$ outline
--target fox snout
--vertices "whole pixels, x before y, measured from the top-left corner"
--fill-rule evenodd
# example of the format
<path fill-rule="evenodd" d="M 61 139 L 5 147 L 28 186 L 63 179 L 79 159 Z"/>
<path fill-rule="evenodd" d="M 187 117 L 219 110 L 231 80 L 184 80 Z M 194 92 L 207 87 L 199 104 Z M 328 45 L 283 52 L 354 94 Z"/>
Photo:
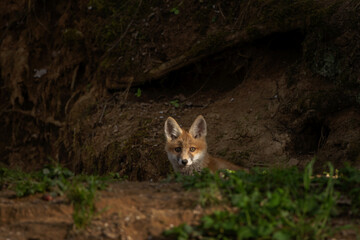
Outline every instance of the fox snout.
<path fill-rule="evenodd" d="M 192 161 L 190 157 L 187 158 L 187 157 L 180 156 L 178 159 L 178 163 L 180 166 L 184 166 L 191 165 Z"/>
<path fill-rule="evenodd" d="M 188 161 L 187 159 L 183 159 L 182 161 L 181 159 L 181 163 L 185 166 L 187 165 Z"/>
<path fill-rule="evenodd" d="M 191 156 L 190 156 L 183 151 L 179 153 L 176 156 L 177 163 L 181 166 L 179 167 L 184 167 L 188 165 L 191 165 L 192 161 L 191 160 Z"/>
<path fill-rule="evenodd" d="M 168 153 L 168 157 L 171 162 L 172 158 L 181 168 L 190 166 L 197 162 L 204 157 L 205 152 L 202 150 L 192 150 L 195 152 L 190 152 L 192 151 L 185 148 L 180 152 L 178 153 L 175 152 L 171 153 L 171 148 Z M 191 148 L 195 149 L 194 147 Z"/>

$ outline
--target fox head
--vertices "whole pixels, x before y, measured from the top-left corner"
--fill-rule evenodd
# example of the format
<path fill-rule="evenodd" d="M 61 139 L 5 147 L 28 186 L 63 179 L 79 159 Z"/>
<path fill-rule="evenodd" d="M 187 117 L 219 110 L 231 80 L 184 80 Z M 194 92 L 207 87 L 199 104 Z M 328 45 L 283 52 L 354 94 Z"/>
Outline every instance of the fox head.
<path fill-rule="evenodd" d="M 170 117 L 166 120 L 164 128 L 165 132 L 166 142 L 165 150 L 171 163 L 175 170 L 181 171 L 183 169 L 189 168 L 196 165 L 201 165 L 202 160 L 207 152 L 206 136 L 207 132 L 207 127 L 206 122 L 203 116 L 199 115 L 195 120 L 191 126 L 189 131 L 182 129 L 174 119 Z"/>

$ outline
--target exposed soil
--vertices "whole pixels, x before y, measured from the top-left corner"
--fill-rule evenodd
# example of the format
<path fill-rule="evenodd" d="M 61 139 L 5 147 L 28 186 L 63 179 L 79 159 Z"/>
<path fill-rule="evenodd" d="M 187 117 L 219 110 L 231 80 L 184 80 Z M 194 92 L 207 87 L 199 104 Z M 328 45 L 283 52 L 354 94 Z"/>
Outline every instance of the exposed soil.
<path fill-rule="evenodd" d="M 0 238 L 8 239 L 146 239 L 150 236 L 157 236 L 172 224 L 176 225 L 184 221 L 194 224 L 206 210 L 197 206 L 197 192 L 185 192 L 176 184 L 151 183 L 165 178 L 172 170 L 164 151 L 163 125 L 166 118 L 172 115 L 182 126 L 189 127 L 198 114 L 202 114 L 207 121 L 209 153 L 246 167 L 297 166 L 301 168 L 313 158 L 317 157 L 316 170 L 320 172 L 329 160 L 338 168 L 346 162 L 360 168 L 360 87 L 359 4 L 355 1 L 308 1 L 302 4 L 285 1 L 227 1 L 196 1 L 192 3 L 184 1 L 128 1 L 119 7 L 116 1 L 108 1 L 109 7 L 101 1 L 62 1 L 58 2 L 17 0 L 0 2 L 0 13 L 0 101 L 0 161 L 3 166 L 31 171 L 55 161 L 77 173 L 99 173 L 118 172 L 130 180 L 101 193 L 97 208 L 110 207 L 83 232 L 73 231 L 70 205 L 62 197 L 46 203 L 37 195 L 22 199 L 12 198 L 12 192 L 0 191 Z"/>
<path fill-rule="evenodd" d="M 187 192 L 183 190 L 179 184 L 169 183 L 135 183 L 123 182 L 125 183 L 113 184 L 105 191 L 101 191 L 96 207 L 101 212 L 85 230 L 76 230 L 73 226 L 71 214 L 72 214 L 72 206 L 62 197 L 56 197 L 52 201 L 48 202 L 41 199 L 41 195 L 36 195 L 22 199 L 16 199 L 11 191 L 2 192 L 0 198 L 1 219 L 0 236 L 4 239 L 105 239 L 147 239 L 156 237 L 159 238 L 164 230 L 180 224 L 184 222 L 196 223 L 203 214 L 213 211 L 216 208 L 208 209 L 203 209 L 198 203 L 198 196 L 197 192 Z"/>
<path fill-rule="evenodd" d="M 29 170 L 38 169 L 52 161 L 59 162 L 75 172 L 98 173 L 117 171 L 133 180 L 155 180 L 166 177 L 171 170 L 163 150 L 163 121 L 168 116 L 172 116 L 185 126 L 189 126 L 198 114 L 203 114 L 209 125 L 209 148 L 212 153 L 248 167 L 297 165 L 301 167 L 315 155 L 318 159 L 318 170 L 327 160 L 339 167 L 347 160 L 357 167 L 360 156 L 359 117 L 360 89 L 359 74 L 360 64 L 358 39 L 360 35 L 356 10 L 360 6 L 352 1 L 308 2 L 267 1 L 256 3 L 250 1 L 238 2 L 197 1 L 193 4 L 177 1 L 171 4 L 167 1 L 129 2 L 120 4 L 115 1 L 84 1 L 51 3 L 18 1 L 0 3 L 3 34 L 0 39 L 1 93 L 1 128 L 0 147 L 1 161 L 4 165 Z"/>
<path fill-rule="evenodd" d="M 1 239 L 22 240 L 37 239 L 41 240 L 74 239 L 120 239 L 124 240 L 139 239 L 169 239 L 162 235 L 162 231 L 183 223 L 196 224 L 204 214 L 208 214 L 216 210 L 224 210 L 235 211 L 223 206 L 216 206 L 204 208 L 199 205 L 198 198 L 199 194 L 195 191 L 184 191 L 179 184 L 169 183 L 129 182 L 110 184 L 108 189 L 99 193 L 96 207 L 99 213 L 85 229 L 78 230 L 73 227 L 72 210 L 71 204 L 62 197 L 57 197 L 50 201 L 43 200 L 41 195 L 36 195 L 20 199 L 15 198 L 14 192 L 3 190 L 0 194 L 0 233 Z M 356 232 L 352 229 L 344 229 L 336 233 L 331 239 L 356 239 Z M 332 222 L 333 227 L 343 226 L 350 223 L 350 219 L 344 218 L 334 218 Z M 359 220 L 351 219 L 351 224 L 356 224 Z"/>

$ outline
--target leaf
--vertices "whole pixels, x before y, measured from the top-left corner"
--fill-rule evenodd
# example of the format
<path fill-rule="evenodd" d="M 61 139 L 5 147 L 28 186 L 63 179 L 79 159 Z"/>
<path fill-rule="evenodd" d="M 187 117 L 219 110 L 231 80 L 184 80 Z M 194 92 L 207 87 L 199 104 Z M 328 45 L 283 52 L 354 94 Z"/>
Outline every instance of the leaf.
<path fill-rule="evenodd" d="M 253 238 L 255 237 L 254 233 L 250 227 L 248 226 L 243 226 L 239 228 L 237 232 L 237 239 L 244 239 Z"/>
<path fill-rule="evenodd" d="M 170 12 L 175 13 L 173 14 L 178 15 L 180 12 L 181 11 L 177 8 L 175 7 L 171 9 Z"/>
<path fill-rule="evenodd" d="M 138 88 L 136 93 L 135 94 L 136 97 L 141 97 L 142 92 L 140 88 Z"/>
<path fill-rule="evenodd" d="M 315 198 L 313 197 L 309 197 L 309 196 L 305 198 L 303 204 L 303 209 L 304 213 L 308 214 L 309 213 L 314 213 L 312 214 L 316 213 L 317 207 L 318 209 L 318 204 Z"/>
<path fill-rule="evenodd" d="M 280 231 L 275 232 L 273 235 L 273 239 L 280 240 L 286 240 L 291 239 L 291 236 L 287 233 L 283 231 L 280 230 Z"/>
<path fill-rule="evenodd" d="M 180 105 L 178 100 L 172 100 L 174 101 L 170 101 L 170 105 L 171 104 L 176 108 L 178 108 Z"/>
<path fill-rule="evenodd" d="M 43 174 L 45 175 L 49 175 L 50 174 L 50 170 L 48 168 L 44 168 L 42 171 Z"/>
<path fill-rule="evenodd" d="M 308 163 L 305 169 L 303 177 L 303 181 L 305 190 L 307 190 L 307 192 L 310 188 L 311 179 L 313 170 L 313 166 L 315 161 L 315 158 L 311 160 L 310 163 Z"/>
<path fill-rule="evenodd" d="M 214 222 L 214 220 L 210 217 L 212 216 L 205 216 L 205 218 L 204 216 L 202 220 L 203 224 L 203 226 L 206 230 L 207 229 L 213 226 Z"/>
<path fill-rule="evenodd" d="M 329 171 L 328 184 L 326 189 L 326 193 L 327 197 L 331 197 L 329 196 L 333 195 L 334 191 L 333 185 L 334 185 L 333 183 L 334 169 L 333 165 L 330 163 L 328 163 L 329 169 L 330 173 Z"/>
<path fill-rule="evenodd" d="M 268 196 L 269 194 L 269 199 L 267 205 L 268 207 L 273 208 L 277 207 L 280 204 L 281 198 L 280 194 L 276 192 L 272 193 L 272 195 L 269 191 Z"/>

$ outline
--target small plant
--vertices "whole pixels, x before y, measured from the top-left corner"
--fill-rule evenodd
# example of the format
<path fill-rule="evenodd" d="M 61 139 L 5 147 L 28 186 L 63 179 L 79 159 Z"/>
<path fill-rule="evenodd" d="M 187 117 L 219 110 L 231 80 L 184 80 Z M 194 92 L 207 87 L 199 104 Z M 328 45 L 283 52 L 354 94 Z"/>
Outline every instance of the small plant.
<path fill-rule="evenodd" d="M 29 175 L 23 172 L 9 169 L 2 167 L 0 169 L 0 189 L 9 188 L 13 188 L 16 183 L 22 179 L 25 179 Z"/>
<path fill-rule="evenodd" d="M 180 11 L 177 7 L 175 7 L 171 9 L 170 12 L 176 14 L 174 15 L 178 15 L 180 12 Z"/>
<path fill-rule="evenodd" d="M 135 92 L 135 96 L 139 98 L 140 97 L 141 97 L 142 92 L 140 88 L 138 88 L 136 94 Z"/>
<path fill-rule="evenodd" d="M 180 106 L 179 101 L 180 100 L 175 99 L 177 100 L 174 100 L 170 101 L 170 104 L 174 106 L 176 108 L 178 108 Z"/>
<path fill-rule="evenodd" d="M 120 173 L 116 172 L 114 173 L 109 173 L 108 177 L 110 178 L 110 182 L 112 180 L 122 180 L 120 181 L 127 180 L 129 177 L 126 175 L 120 175 Z"/>
<path fill-rule="evenodd" d="M 231 211 L 217 211 L 212 214 L 203 217 L 199 225 L 191 226 L 183 224 L 168 230 L 163 233 L 175 239 L 302 239 L 324 239 L 333 234 L 333 230 L 330 225 L 330 218 L 339 211 L 336 202 L 340 193 L 350 195 L 355 201 L 359 202 L 360 172 L 356 170 L 344 170 L 342 182 L 346 181 L 347 187 L 351 181 L 353 187 L 358 186 L 351 191 L 345 192 L 336 187 L 339 180 L 334 177 L 334 168 L 329 163 L 329 171 L 326 176 L 318 177 L 312 176 L 314 160 L 307 165 L 304 173 L 295 168 L 285 169 L 257 169 L 251 174 L 240 171 L 236 172 L 223 171 L 213 174 L 206 170 L 194 176 L 176 176 L 174 180 L 182 182 L 185 189 L 196 188 L 201 190 L 200 200 L 205 203 L 215 199 L 219 202 L 228 203 L 235 208 Z M 207 192 L 205 196 L 201 191 Z"/>
<path fill-rule="evenodd" d="M 221 202 L 222 200 L 222 196 L 217 184 L 210 184 L 209 187 L 201 189 L 200 188 L 200 193 L 199 202 L 201 206 L 207 206 L 217 204 Z"/>
<path fill-rule="evenodd" d="M 59 165 L 49 165 L 44 168 L 40 171 L 30 173 L 2 168 L 0 170 L 0 181 L 2 189 L 5 184 L 9 188 L 14 190 L 17 197 L 23 197 L 34 194 L 38 193 L 42 193 L 48 191 L 52 191 L 54 195 L 62 195 L 67 187 L 68 179 L 72 177 L 73 173 L 67 169 L 63 168 Z"/>
<path fill-rule="evenodd" d="M 349 166 L 350 165 L 346 165 L 344 169 L 342 169 L 339 173 L 339 177 L 334 183 L 337 189 L 338 189 L 343 193 L 345 193 L 347 197 L 351 200 L 350 210 L 352 215 L 356 216 L 360 216 L 360 175 L 359 170 Z"/>
<path fill-rule="evenodd" d="M 86 182 L 82 182 L 80 178 L 74 181 L 69 188 L 67 193 L 67 197 L 70 201 L 73 206 L 74 211 L 73 215 L 73 219 L 74 223 L 77 228 L 82 228 L 89 224 L 93 217 L 96 211 L 95 204 L 96 196 L 96 192 L 99 187 L 98 185 L 99 183 L 95 176 L 89 176 Z"/>

